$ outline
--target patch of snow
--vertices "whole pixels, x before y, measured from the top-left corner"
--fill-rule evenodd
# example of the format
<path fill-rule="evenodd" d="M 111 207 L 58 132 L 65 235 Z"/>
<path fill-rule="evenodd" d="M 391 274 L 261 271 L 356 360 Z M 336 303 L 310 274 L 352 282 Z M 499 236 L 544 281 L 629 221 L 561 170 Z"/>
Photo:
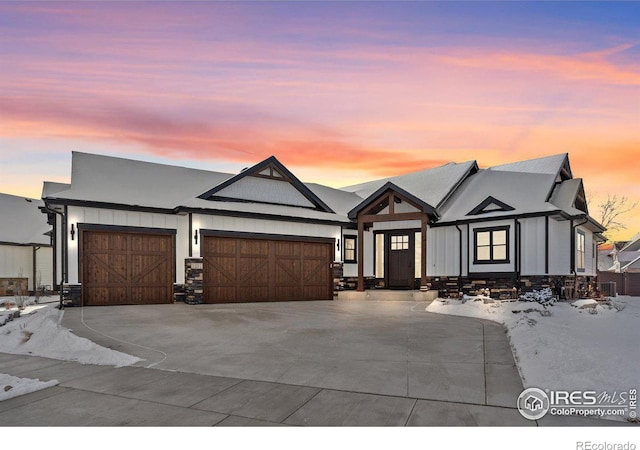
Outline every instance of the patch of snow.
<path fill-rule="evenodd" d="M 583 300 L 578 300 L 572 303 L 571 304 L 571 305 L 580 309 L 587 307 L 591 307 L 591 305 L 597 305 L 598 303 L 596 300 L 592 299 L 581 299 Z"/>
<path fill-rule="evenodd" d="M 638 387 L 640 368 L 637 346 L 640 340 L 640 297 L 618 297 L 611 305 L 598 303 L 594 308 L 579 309 L 564 301 L 548 307 L 530 302 L 498 302 L 490 303 L 437 299 L 426 310 L 434 313 L 473 317 L 498 322 L 505 326 L 519 371 L 523 380 L 525 388 L 532 387 L 555 390 L 594 390 L 598 392 L 619 392 Z M 585 301 L 580 306 L 591 302 Z"/>
<path fill-rule="evenodd" d="M 0 401 L 27 394 L 34 392 L 57 385 L 59 381 L 53 380 L 44 382 L 37 379 L 21 378 L 6 374 L 0 373 Z"/>
<path fill-rule="evenodd" d="M 40 309 L 36 309 L 34 304 L 34 309 L 29 312 L 26 308 L 21 317 L 10 322 L 0 328 L 0 352 L 45 357 L 55 359 L 78 362 L 82 364 L 111 365 L 118 367 L 132 365 L 142 359 L 100 346 L 89 340 L 75 335 L 60 325 L 63 312 L 50 305 L 37 305 Z"/>

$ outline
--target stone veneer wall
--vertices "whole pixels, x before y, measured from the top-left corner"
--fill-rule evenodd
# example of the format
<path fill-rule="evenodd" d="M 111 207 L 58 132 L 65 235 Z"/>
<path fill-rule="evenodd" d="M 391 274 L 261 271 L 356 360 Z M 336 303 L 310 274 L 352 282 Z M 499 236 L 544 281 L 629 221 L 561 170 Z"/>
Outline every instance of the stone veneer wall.
<path fill-rule="evenodd" d="M 184 301 L 189 304 L 203 304 L 203 258 L 185 258 L 185 283 L 184 287 L 185 299 Z"/>
<path fill-rule="evenodd" d="M 557 295 L 565 284 L 565 279 L 573 277 L 567 276 L 522 276 L 519 283 L 514 274 L 513 276 L 489 277 L 483 279 L 463 277 L 429 277 L 427 285 L 430 290 L 438 290 L 440 297 L 458 297 L 460 292 L 469 295 L 477 295 L 488 289 L 491 297 L 499 299 L 517 298 L 520 294 L 530 291 L 551 288 Z M 576 276 L 575 280 L 579 290 L 586 294 L 597 291 L 596 277 Z M 336 290 L 355 290 L 357 286 L 357 277 L 334 278 Z M 385 289 L 384 279 L 365 278 L 365 290 Z M 420 280 L 416 279 L 414 289 L 420 289 Z"/>

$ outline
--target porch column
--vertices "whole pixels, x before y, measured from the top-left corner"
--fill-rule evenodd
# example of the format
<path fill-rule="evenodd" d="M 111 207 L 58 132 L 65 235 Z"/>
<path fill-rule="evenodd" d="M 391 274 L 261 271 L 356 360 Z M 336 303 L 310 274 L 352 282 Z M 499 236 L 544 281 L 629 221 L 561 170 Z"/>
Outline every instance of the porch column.
<path fill-rule="evenodd" d="M 364 288 L 364 223 L 361 218 L 358 218 L 358 227 L 357 248 L 358 254 L 357 258 L 358 274 L 357 291 L 362 293 L 365 289 Z"/>
<path fill-rule="evenodd" d="M 421 286 L 425 286 L 427 283 L 427 229 L 428 217 L 423 213 L 421 220 L 421 237 L 422 235 L 421 244 Z"/>

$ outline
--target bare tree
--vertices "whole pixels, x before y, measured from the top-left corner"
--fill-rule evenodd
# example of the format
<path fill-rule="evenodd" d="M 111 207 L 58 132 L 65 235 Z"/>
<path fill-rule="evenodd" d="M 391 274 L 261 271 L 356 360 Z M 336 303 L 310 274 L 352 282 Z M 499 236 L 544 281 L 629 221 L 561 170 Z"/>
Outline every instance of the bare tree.
<path fill-rule="evenodd" d="M 624 223 L 620 221 L 620 216 L 621 216 L 629 212 L 638 206 L 638 201 L 630 203 L 628 197 L 622 196 L 607 194 L 607 199 L 601 201 L 598 205 L 600 212 L 600 223 L 607 228 L 608 232 L 617 231 L 628 228 Z"/>

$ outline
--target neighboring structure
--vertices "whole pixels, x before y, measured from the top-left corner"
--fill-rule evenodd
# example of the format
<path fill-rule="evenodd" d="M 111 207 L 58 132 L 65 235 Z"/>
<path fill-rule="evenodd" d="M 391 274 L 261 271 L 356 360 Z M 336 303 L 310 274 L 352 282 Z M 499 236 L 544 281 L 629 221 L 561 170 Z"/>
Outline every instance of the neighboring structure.
<path fill-rule="evenodd" d="M 617 241 L 607 245 L 600 246 L 599 250 L 603 263 L 598 263 L 598 271 L 604 271 L 620 273 L 629 272 L 640 272 L 640 233 L 636 233 L 629 241 Z"/>
<path fill-rule="evenodd" d="M 599 255 L 598 273 L 599 281 L 604 282 L 612 282 L 616 283 L 616 290 L 619 295 L 640 295 L 640 233 L 636 233 L 629 241 L 620 241 L 604 245 L 599 247 Z M 604 260 L 604 264 L 600 264 L 600 260 Z"/>
<path fill-rule="evenodd" d="M 0 194 L 0 296 L 13 295 L 20 289 L 24 293 L 38 289 L 53 290 L 53 252 L 51 236 L 51 228 L 39 209 L 43 204 L 41 200 L 27 198 L 5 194 Z"/>
<path fill-rule="evenodd" d="M 444 166 L 340 189 L 301 182 L 273 156 L 235 175 L 73 152 L 71 185 L 44 183 L 43 197 L 56 233 L 57 277 L 70 284 L 81 285 L 84 305 L 171 302 L 173 292 L 184 292 L 187 298 L 209 302 L 228 302 L 332 299 L 334 286 L 358 289 L 436 289 L 443 293 L 472 292 L 488 287 L 495 296 L 515 290 L 562 284 L 568 279 L 591 283 L 596 273 L 596 245 L 605 229 L 588 215 L 582 180 L 573 178 L 566 154 L 482 169 L 474 161 Z M 185 263 L 188 259 L 189 276 L 185 280 Z"/>

